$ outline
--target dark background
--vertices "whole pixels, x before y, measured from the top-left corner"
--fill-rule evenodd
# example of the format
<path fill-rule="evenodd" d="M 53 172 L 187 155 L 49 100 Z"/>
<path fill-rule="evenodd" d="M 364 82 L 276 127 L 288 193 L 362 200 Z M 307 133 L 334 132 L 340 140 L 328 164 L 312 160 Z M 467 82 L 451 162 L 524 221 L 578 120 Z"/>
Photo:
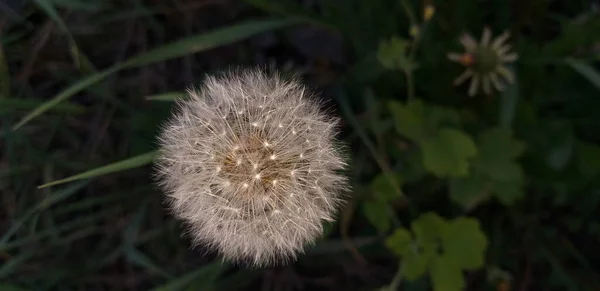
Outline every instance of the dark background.
<path fill-rule="evenodd" d="M 600 71 L 600 18 L 598 2 L 583 0 L 412 0 L 332 0 L 310 1 L 266 0 L 40 0 L 34 1 L 0 0 L 0 290 L 222 290 L 373 290 L 391 285 L 401 290 L 431 290 L 433 283 L 426 274 L 408 281 L 398 271 L 403 262 L 386 240 L 397 228 L 409 226 L 425 212 L 435 212 L 449 220 L 464 216 L 476 219 L 487 239 L 484 266 L 463 272 L 466 290 L 600 290 L 600 217 L 597 209 L 600 198 Z M 189 85 L 199 84 L 205 75 L 235 66 L 259 65 L 301 75 L 306 83 L 321 92 L 335 112 L 344 119 L 340 138 L 349 145 L 352 161 L 349 173 L 353 188 L 349 202 L 325 236 L 295 263 L 285 267 L 256 269 L 226 264 L 200 246 L 192 248 L 180 225 L 165 209 L 160 191 L 153 182 L 151 165 L 159 125 L 168 117 L 173 103 Z M 500 123 L 512 130 L 514 138 L 525 144 L 525 151 L 513 161 L 524 171 L 514 200 L 503 204 L 501 194 L 482 195 L 476 206 L 466 209 L 451 196 L 452 177 L 439 177 L 423 169 L 420 146 L 394 127 L 403 117 L 390 108 L 389 101 L 404 102 L 410 98 L 447 109 L 460 120 L 455 126 L 474 140 Z M 506 29 L 512 33 L 509 42 L 521 58 L 510 67 L 518 78 L 506 91 L 467 97 L 467 85 L 452 86 L 452 82 L 465 68 L 446 59 L 446 53 L 463 51 L 457 38 L 466 31 L 478 40 L 485 25 L 492 29 L 494 38 Z M 380 46 L 394 35 L 414 44 L 408 30 L 414 25 L 421 29 L 410 60 L 418 65 L 408 79 L 403 67 L 387 68 L 379 62 Z M 435 7 L 435 15 L 428 22 L 422 18 L 425 6 Z M 403 192 L 393 190 L 384 173 L 390 173 Z M 70 180 L 46 187 L 38 186 L 83 173 Z M 401 47 L 393 47 L 391 57 L 405 55 Z M 494 150 L 502 157 L 509 149 L 499 146 Z M 452 279 L 438 279 L 450 287 Z"/>

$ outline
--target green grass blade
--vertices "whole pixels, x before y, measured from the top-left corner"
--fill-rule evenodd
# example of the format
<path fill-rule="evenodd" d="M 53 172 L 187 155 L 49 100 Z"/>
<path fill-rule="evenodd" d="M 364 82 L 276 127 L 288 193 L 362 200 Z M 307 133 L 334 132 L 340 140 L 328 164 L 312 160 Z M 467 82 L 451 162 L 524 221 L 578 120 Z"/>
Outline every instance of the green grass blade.
<path fill-rule="evenodd" d="M 244 39 L 256 34 L 289 25 L 290 21 L 272 20 L 266 20 L 264 21 L 255 21 L 243 23 L 220 29 L 200 35 L 194 36 L 171 43 L 134 57 L 125 62 L 125 67 L 133 67 L 142 66 L 199 52 L 214 48 L 219 46 L 236 42 Z"/>
<path fill-rule="evenodd" d="M 6 56 L 5 56 L 2 43 L 0 43 L 0 101 L 4 98 L 8 98 L 10 94 L 10 77 L 6 60 Z"/>
<path fill-rule="evenodd" d="M 5 243 L 9 241 L 10 239 L 24 223 L 30 217 L 37 212 L 47 208 L 77 193 L 87 185 L 89 181 L 82 181 L 82 182 L 71 185 L 46 197 L 38 204 L 26 211 L 21 217 L 17 219 L 5 233 L 0 240 L 0 245 Z"/>
<path fill-rule="evenodd" d="M 99 72 L 84 79 L 72 85 L 68 88 L 54 97 L 50 100 L 45 102 L 37 107 L 20 120 L 17 124 L 13 126 L 13 130 L 17 129 L 36 117 L 58 105 L 58 104 L 74 95 L 84 89 L 102 80 L 120 69 L 119 67 L 113 67 L 100 72 Z"/>
<path fill-rule="evenodd" d="M 567 58 L 566 63 L 583 76 L 589 81 L 596 87 L 600 90 L 600 73 L 597 71 L 591 66 L 590 65 L 578 60 L 572 59 L 568 59 Z"/>
<path fill-rule="evenodd" d="M 26 252 L 16 257 L 12 258 L 3 264 L 0 268 L 0 279 L 3 279 L 8 277 L 12 274 L 18 271 L 19 266 L 32 257 L 33 257 L 34 253 L 32 252 Z"/>
<path fill-rule="evenodd" d="M 4 99 L 0 99 L 0 114 L 9 114 L 13 113 L 17 110 L 29 110 L 38 106 L 44 102 L 44 101 L 36 99 L 29 99 L 6 98 Z M 62 113 L 76 114 L 80 114 L 85 112 L 85 107 L 78 104 L 67 102 L 63 102 L 63 103 L 51 108 L 50 110 Z"/>
<path fill-rule="evenodd" d="M 517 105 L 519 98 L 519 90 L 518 77 L 513 69 L 513 73 L 516 77 L 514 83 L 508 85 L 506 89 L 502 92 L 500 100 L 500 104 L 499 121 L 500 126 L 507 128 L 511 128 L 512 123 L 515 116 Z"/>
<path fill-rule="evenodd" d="M 78 180 L 92 178 L 116 172 L 122 171 L 139 167 L 146 165 L 152 162 L 157 155 L 157 151 L 154 151 L 140 155 L 124 160 L 107 165 L 91 170 L 66 178 L 48 183 L 38 186 L 39 189 Z"/>
<path fill-rule="evenodd" d="M 130 262 L 149 271 L 170 279 L 172 276 L 170 275 L 160 267 L 148 256 L 137 249 L 133 247 L 127 247 L 125 251 L 125 255 Z"/>
<path fill-rule="evenodd" d="M 213 284 L 217 276 L 218 276 L 227 269 L 227 265 L 223 265 L 220 261 L 216 261 L 201 267 L 196 270 L 179 277 L 171 280 L 167 283 L 161 286 L 156 287 L 151 291 L 174 291 L 183 290 L 191 285 L 192 283 L 201 281 L 203 286 L 197 284 L 193 287 L 200 288 L 196 290 L 204 290 L 209 287 Z"/>
<path fill-rule="evenodd" d="M 167 93 L 159 94 L 146 97 L 146 100 L 157 101 L 174 101 L 181 98 L 183 98 L 188 94 L 181 92 L 169 92 Z"/>
<path fill-rule="evenodd" d="M 76 67 L 82 71 L 90 73 L 96 71 L 92 64 L 81 52 L 72 35 L 68 29 L 66 25 L 60 17 L 54 6 L 50 1 L 44 0 L 35 0 L 35 3 L 55 22 L 58 27 L 67 37 L 69 42 L 71 54 Z"/>
<path fill-rule="evenodd" d="M 293 23 L 289 21 L 271 20 L 263 20 L 261 21 L 251 21 L 220 29 L 200 35 L 191 37 L 168 44 L 131 58 L 123 63 L 120 63 L 113 66 L 88 77 L 72 85 L 45 103 L 36 108 L 24 117 L 16 124 L 12 127 L 14 131 L 38 116 L 44 113 L 61 102 L 71 97 L 77 93 L 104 79 L 110 75 L 123 69 L 136 67 L 146 65 L 179 57 L 228 44 L 244 39 L 256 34 L 282 27 Z"/>

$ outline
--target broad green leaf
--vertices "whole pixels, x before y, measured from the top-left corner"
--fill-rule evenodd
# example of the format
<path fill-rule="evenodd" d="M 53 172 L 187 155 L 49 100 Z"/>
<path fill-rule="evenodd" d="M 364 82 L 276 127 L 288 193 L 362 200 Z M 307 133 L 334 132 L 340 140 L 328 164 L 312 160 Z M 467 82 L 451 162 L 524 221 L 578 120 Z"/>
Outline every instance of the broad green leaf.
<path fill-rule="evenodd" d="M 427 262 L 428 258 L 419 253 L 413 242 L 411 233 L 407 230 L 403 228 L 395 229 L 395 232 L 387 238 L 385 243 L 388 248 L 397 255 L 402 258 L 403 274 L 409 280 L 413 280 L 419 277 L 425 273 L 427 266 Z"/>
<path fill-rule="evenodd" d="M 579 60 L 578 60 L 570 58 L 566 60 L 566 62 L 572 68 L 583 76 L 589 81 L 597 88 L 600 90 L 600 73 L 597 71 L 591 66 Z"/>
<path fill-rule="evenodd" d="M 96 177 L 116 172 L 118 172 L 143 166 L 148 164 L 152 162 L 157 154 L 156 150 L 151 152 L 140 155 L 124 160 L 107 165 L 91 170 L 82 173 L 63 179 L 44 184 L 37 188 L 43 188 L 60 184 L 83 179 L 87 179 Z"/>
<path fill-rule="evenodd" d="M 475 204 L 492 195 L 496 197 L 504 204 L 509 205 L 522 196 L 523 192 L 522 189 L 525 176 L 521 167 L 515 159 L 522 153 L 525 147 L 523 143 L 517 141 L 513 138 L 510 130 L 505 128 L 492 128 L 482 133 L 478 140 L 478 154 L 471 162 L 471 172 L 469 176 L 464 178 L 455 179 L 450 182 L 450 198 L 464 208 L 472 208 Z"/>
<path fill-rule="evenodd" d="M 411 102 L 405 105 L 399 102 L 392 101 L 388 104 L 395 121 L 396 128 L 399 133 L 416 142 L 422 140 L 426 132 L 426 127 L 424 117 L 425 117 L 424 110 L 424 104 L 420 101 Z"/>
<path fill-rule="evenodd" d="M 102 80 L 114 73 L 124 69 L 138 67 L 187 55 L 210 49 L 238 41 L 259 33 L 279 28 L 292 23 L 288 21 L 270 20 L 264 20 L 262 21 L 252 21 L 219 29 L 200 35 L 194 36 L 170 43 L 133 57 L 122 63 L 117 64 L 111 67 L 87 77 L 69 87 L 32 111 L 24 117 L 18 123 L 13 126 L 14 131 L 36 117 L 44 113 L 61 102 L 73 96 L 77 93 Z"/>
<path fill-rule="evenodd" d="M 426 212 L 428 213 L 421 214 L 419 218 L 411 223 L 411 229 L 414 234 L 419 246 L 421 247 L 426 256 L 430 257 L 436 255 L 438 251 L 438 241 L 447 223 L 441 216 L 433 212 Z"/>
<path fill-rule="evenodd" d="M 466 177 L 469 173 L 469 159 L 473 157 L 477 154 L 477 148 L 471 137 L 464 133 L 455 129 L 441 129 L 435 137 L 422 142 L 424 165 L 427 170 L 439 177 Z"/>
<path fill-rule="evenodd" d="M 479 156 L 482 156 L 489 160 L 493 160 L 494 162 L 497 160 L 504 160 L 517 157 L 522 154 L 525 148 L 524 144 L 514 139 L 510 129 L 502 128 L 492 128 L 482 133 L 479 138 Z"/>
<path fill-rule="evenodd" d="M 176 278 L 169 280 L 166 284 L 153 288 L 152 291 L 175 291 L 184 290 L 192 284 L 194 284 L 196 288 L 203 288 L 202 290 L 207 287 L 213 285 L 217 277 L 222 273 L 227 270 L 228 266 L 223 264 L 219 261 L 216 261 L 209 264 L 202 266 L 195 270 Z M 204 284 L 197 284 L 201 281 Z"/>
<path fill-rule="evenodd" d="M 577 146 L 578 164 L 578 168 L 582 175 L 589 178 L 597 176 L 600 172 L 600 146 L 594 144 L 583 142 L 579 142 Z"/>
<path fill-rule="evenodd" d="M 383 173 L 381 173 L 372 181 L 371 185 L 371 189 L 373 192 L 373 196 L 378 200 L 385 202 L 393 201 L 395 199 L 400 198 L 402 193 L 399 193 L 391 182 L 388 176 Z M 402 185 L 402 179 L 401 174 L 395 173 L 390 175 L 394 180 L 397 184 Z"/>
<path fill-rule="evenodd" d="M 473 174 L 468 177 L 450 180 L 449 187 L 449 196 L 453 201 L 461 206 L 466 209 L 473 207 L 480 199 L 488 194 L 486 187 L 486 179 L 477 174 Z"/>
<path fill-rule="evenodd" d="M 391 225 L 390 220 L 387 209 L 387 203 L 382 201 L 376 200 L 366 201 L 363 204 L 363 211 L 366 217 L 371 224 L 377 229 L 379 233 L 384 233 L 388 231 Z"/>
<path fill-rule="evenodd" d="M 385 244 L 389 249 L 399 256 L 403 256 L 407 254 L 412 251 L 412 236 L 410 232 L 406 229 L 402 228 L 398 228 L 386 239 Z"/>
<path fill-rule="evenodd" d="M 402 257 L 403 270 L 402 271 L 407 280 L 414 280 L 420 277 L 427 271 L 428 263 L 428 258 L 422 254 L 417 252 L 410 252 Z"/>
<path fill-rule="evenodd" d="M 166 93 L 160 94 L 146 97 L 146 100 L 163 101 L 174 101 L 178 99 L 184 98 L 188 95 L 187 94 L 183 92 L 170 92 Z"/>
<path fill-rule="evenodd" d="M 460 217 L 448 223 L 444 229 L 441 237 L 444 251 L 444 257 L 454 262 L 459 268 L 471 270 L 479 268 L 484 265 L 484 259 L 487 246 L 487 238 L 480 228 L 479 221 L 473 218 Z"/>
<path fill-rule="evenodd" d="M 465 286 L 464 278 L 460 268 L 453 259 L 447 256 L 440 256 L 435 259 L 432 264 L 430 271 L 430 276 L 432 283 L 434 291 L 462 291 Z M 463 246 L 465 248 L 469 247 Z"/>
<path fill-rule="evenodd" d="M 416 68 L 416 64 L 408 58 L 408 49 L 410 45 L 409 41 L 399 37 L 395 36 L 386 41 L 382 41 L 379 46 L 377 53 L 377 57 L 380 63 L 385 67 L 389 69 L 400 69 L 406 72 L 414 70 Z"/>
<path fill-rule="evenodd" d="M 519 199 L 524 196 L 523 183 L 519 180 L 515 181 L 494 181 L 491 183 L 494 196 L 503 204 L 509 206 Z"/>

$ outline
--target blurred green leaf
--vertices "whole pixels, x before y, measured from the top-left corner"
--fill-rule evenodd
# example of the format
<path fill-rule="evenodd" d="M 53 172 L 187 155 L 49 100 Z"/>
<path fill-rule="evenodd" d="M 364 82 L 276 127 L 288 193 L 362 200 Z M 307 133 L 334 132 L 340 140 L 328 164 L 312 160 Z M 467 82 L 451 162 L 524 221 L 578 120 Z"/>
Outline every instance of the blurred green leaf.
<path fill-rule="evenodd" d="M 453 258 L 443 255 L 434 259 L 431 268 L 430 275 L 434 291 L 461 291 L 465 286 L 464 278 L 460 268 L 456 263 Z M 469 247 L 463 246 L 465 248 Z"/>
<path fill-rule="evenodd" d="M 385 243 L 387 247 L 399 256 L 403 256 L 412 251 L 412 237 L 411 233 L 407 230 L 403 228 L 398 228 L 386 239 Z"/>
<path fill-rule="evenodd" d="M 600 173 L 600 146 L 591 143 L 583 142 L 579 142 L 577 145 L 578 165 L 579 171 L 586 177 L 590 178 L 598 176 Z"/>
<path fill-rule="evenodd" d="M 391 225 L 390 218 L 388 212 L 388 207 L 386 202 L 377 200 L 368 200 L 363 203 L 363 211 L 366 217 L 371 224 L 377 229 L 379 233 L 384 233 L 388 231 Z"/>
<path fill-rule="evenodd" d="M 420 101 L 417 100 L 412 102 L 408 102 L 406 105 L 399 102 L 393 101 L 388 104 L 394 119 L 397 131 L 408 138 L 414 141 L 419 141 L 425 138 L 427 133 L 424 104 Z"/>
<path fill-rule="evenodd" d="M 408 49 L 410 45 L 409 40 L 400 37 L 394 36 L 389 39 L 390 40 L 382 41 L 379 45 L 377 56 L 378 59 L 383 66 L 389 69 L 399 69 L 403 71 L 408 72 L 416 69 L 417 65 L 409 58 L 408 53 Z"/>
<path fill-rule="evenodd" d="M 279 28 L 291 24 L 289 21 L 271 20 L 264 20 L 262 21 L 251 21 L 216 30 L 196 36 L 186 38 L 151 50 L 131 58 L 124 62 L 116 64 L 109 68 L 94 74 L 72 85 L 48 101 L 38 107 L 21 119 L 18 123 L 13 126 L 13 130 L 17 129 L 38 116 L 84 89 L 104 79 L 110 75 L 123 69 L 137 67 L 171 59 L 202 51 L 244 39 L 259 33 Z"/>
<path fill-rule="evenodd" d="M 379 173 L 371 183 L 371 189 L 373 193 L 374 198 L 383 202 L 389 202 L 401 197 L 402 193 L 398 193 L 395 187 L 390 180 L 388 176 L 383 173 Z M 396 181 L 398 185 L 402 185 L 403 179 L 399 173 L 392 173 L 390 176 Z"/>
<path fill-rule="evenodd" d="M 439 177 L 466 177 L 469 173 L 469 160 L 477 154 L 477 148 L 471 137 L 461 131 L 454 129 L 441 129 L 435 137 L 427 140 L 422 143 L 423 153 L 423 160 L 425 168 L 432 173 Z"/>
<path fill-rule="evenodd" d="M 482 267 L 484 263 L 485 252 L 487 247 L 487 239 L 480 227 L 479 221 L 473 218 L 460 217 L 450 222 L 449 222 L 443 230 L 441 238 L 442 244 L 444 251 L 444 257 L 452 261 L 460 268 L 470 270 L 476 269 Z"/>
<path fill-rule="evenodd" d="M 514 139 L 510 129 L 502 127 L 488 129 L 479 135 L 478 142 L 479 153 L 471 162 L 472 166 L 470 176 L 458 179 L 454 179 L 450 181 L 450 198 L 465 209 L 469 209 L 485 199 L 490 195 L 494 196 L 504 204 L 509 205 L 523 196 L 524 173 L 516 158 L 522 154 L 525 148 L 523 143 Z"/>
<path fill-rule="evenodd" d="M 579 60 L 578 60 L 570 58 L 566 60 L 566 63 L 583 76 L 589 81 L 597 88 L 600 90 L 600 73 L 597 71 L 591 66 Z"/>
<path fill-rule="evenodd" d="M 92 178 L 108 174 L 122 171 L 139 167 L 146 165 L 152 162 L 157 154 L 156 150 L 151 152 L 140 155 L 124 160 L 110 164 L 91 170 L 66 178 L 48 183 L 38 186 L 38 188 L 43 188 L 52 186 L 73 181 Z"/>

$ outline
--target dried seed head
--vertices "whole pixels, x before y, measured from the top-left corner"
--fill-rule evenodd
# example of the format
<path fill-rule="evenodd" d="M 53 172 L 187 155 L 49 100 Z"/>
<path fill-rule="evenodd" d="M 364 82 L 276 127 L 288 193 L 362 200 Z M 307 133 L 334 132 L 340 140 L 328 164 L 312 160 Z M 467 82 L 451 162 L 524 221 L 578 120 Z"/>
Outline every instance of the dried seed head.
<path fill-rule="evenodd" d="M 322 232 L 322 222 L 333 219 L 342 201 L 341 194 L 348 189 L 347 179 L 338 172 L 346 167 L 335 139 L 337 120 L 321 111 L 315 96 L 296 80 L 286 81 L 275 74 L 271 75 L 257 70 L 245 70 L 208 78 L 199 91 L 189 90 L 189 98 L 179 102 L 179 109 L 164 127 L 160 137 L 161 155 L 157 162 L 159 182 L 165 191 L 174 214 L 186 222 L 195 243 L 206 245 L 220 253 L 224 258 L 237 262 L 245 262 L 258 266 L 274 265 L 295 258 L 308 243 L 312 243 Z"/>

